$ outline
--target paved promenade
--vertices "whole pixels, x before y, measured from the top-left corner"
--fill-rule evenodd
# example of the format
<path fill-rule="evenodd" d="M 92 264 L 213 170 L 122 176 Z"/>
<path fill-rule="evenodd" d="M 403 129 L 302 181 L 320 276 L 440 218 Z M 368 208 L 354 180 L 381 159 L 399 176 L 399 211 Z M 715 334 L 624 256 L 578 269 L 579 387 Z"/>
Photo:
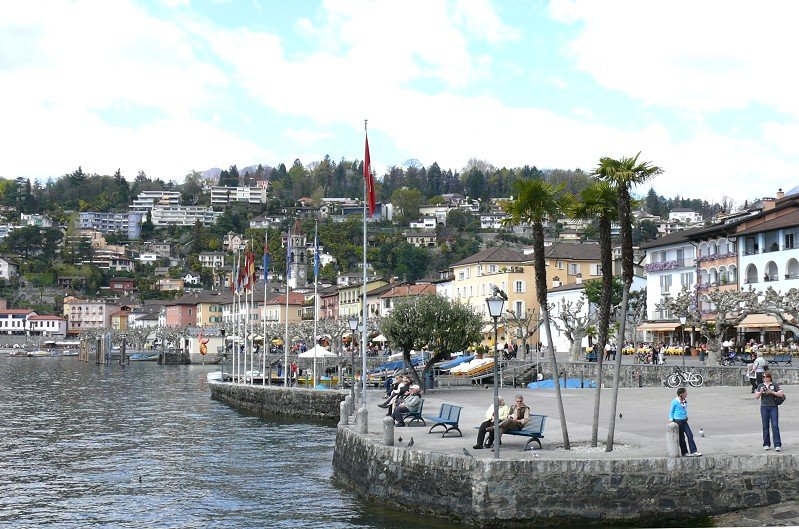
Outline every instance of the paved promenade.
<path fill-rule="evenodd" d="M 562 450 L 562 437 L 554 389 L 539 390 L 504 388 L 499 392 L 510 405 L 516 393 L 522 394 L 533 413 L 548 415 L 542 450 L 520 452 L 528 438 L 516 436 L 505 436 L 500 454 L 503 459 L 522 459 L 536 457 L 559 459 L 580 458 L 592 459 L 665 457 L 665 433 L 670 403 L 677 391 L 670 388 L 620 388 L 615 434 L 616 448 L 608 454 L 603 448 L 589 449 L 595 389 L 562 389 L 569 435 L 573 450 L 569 452 Z M 704 387 L 688 389 L 689 419 L 699 450 L 707 455 L 763 454 L 759 401 L 753 398 L 749 387 Z M 473 427 L 483 422 L 486 409 L 492 402 L 493 388 L 489 386 L 485 388 L 439 389 L 428 391 L 425 396 L 424 415 L 435 415 L 443 402 L 464 406 L 459 421 L 464 438 L 452 437 L 442 438 L 440 433 L 427 434 L 430 427 L 414 426 L 395 429 L 395 439 L 402 437 L 401 447 L 413 436 L 415 450 L 426 450 L 462 454 L 465 447 L 477 458 L 493 458 L 491 449 L 474 450 L 477 430 Z M 799 386 L 783 386 L 788 399 L 780 409 L 780 426 L 783 443 L 783 454 L 799 454 Z M 382 391 L 370 390 L 368 394 L 369 435 L 382 436 L 382 423 L 385 413 L 376 403 L 382 402 Z M 612 388 L 602 390 L 599 439 L 603 444 L 606 438 Z M 705 437 L 699 437 L 700 428 L 704 429 Z"/>

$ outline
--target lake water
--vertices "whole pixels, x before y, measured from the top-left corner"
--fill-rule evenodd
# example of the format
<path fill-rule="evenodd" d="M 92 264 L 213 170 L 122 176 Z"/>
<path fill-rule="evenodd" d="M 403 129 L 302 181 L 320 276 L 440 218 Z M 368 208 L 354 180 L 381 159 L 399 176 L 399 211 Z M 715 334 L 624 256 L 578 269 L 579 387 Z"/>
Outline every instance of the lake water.
<path fill-rule="evenodd" d="M 198 366 L 165 366 L 140 362 L 124 366 L 102 366 L 78 361 L 75 357 L 47 358 L 19 358 L 0 355 L 0 527 L 216 528 L 239 528 L 289 527 L 433 529 L 450 527 L 454 524 L 372 506 L 332 480 L 332 455 L 335 433 L 333 427 L 270 421 L 242 414 L 210 398 L 204 375 L 211 369 Z"/>

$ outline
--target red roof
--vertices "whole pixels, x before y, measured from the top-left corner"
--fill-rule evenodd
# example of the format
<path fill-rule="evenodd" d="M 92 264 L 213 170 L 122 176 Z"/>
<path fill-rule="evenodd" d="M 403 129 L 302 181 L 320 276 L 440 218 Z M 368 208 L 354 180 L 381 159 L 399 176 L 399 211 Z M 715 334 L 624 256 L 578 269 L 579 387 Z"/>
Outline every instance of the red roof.
<path fill-rule="evenodd" d="M 301 305 L 306 297 L 302 294 L 291 292 L 289 295 L 289 305 Z M 286 303 L 286 295 L 282 294 L 268 299 L 265 304 L 268 305 L 274 305 L 278 304 L 285 305 Z"/>
<path fill-rule="evenodd" d="M 0 315 L 7 314 L 22 314 L 26 315 L 32 313 L 36 312 L 35 311 L 31 309 L 1 309 L 0 311 Z"/>
<path fill-rule="evenodd" d="M 30 320 L 54 320 L 65 321 L 65 318 L 59 316 L 53 315 L 36 315 L 28 318 Z"/>

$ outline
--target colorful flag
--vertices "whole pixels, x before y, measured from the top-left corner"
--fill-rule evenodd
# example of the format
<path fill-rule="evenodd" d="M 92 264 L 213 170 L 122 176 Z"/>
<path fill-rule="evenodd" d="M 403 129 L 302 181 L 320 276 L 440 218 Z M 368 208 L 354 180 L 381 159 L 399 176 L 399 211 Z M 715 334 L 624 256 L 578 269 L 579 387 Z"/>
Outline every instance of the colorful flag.
<path fill-rule="evenodd" d="M 253 288 L 255 284 L 255 271 L 256 273 L 254 253 L 250 250 L 247 254 L 247 266 L 248 286 L 249 290 Z"/>
<path fill-rule="evenodd" d="M 366 199 L 368 202 L 369 216 L 373 218 L 376 204 L 375 199 L 374 180 L 371 169 L 371 164 L 368 140 L 368 134 L 366 134 L 365 145 L 365 153 L 363 165 L 363 173 L 366 183 Z"/>
<path fill-rule="evenodd" d="M 269 278 L 269 230 L 264 234 L 264 283 L 266 283 Z"/>

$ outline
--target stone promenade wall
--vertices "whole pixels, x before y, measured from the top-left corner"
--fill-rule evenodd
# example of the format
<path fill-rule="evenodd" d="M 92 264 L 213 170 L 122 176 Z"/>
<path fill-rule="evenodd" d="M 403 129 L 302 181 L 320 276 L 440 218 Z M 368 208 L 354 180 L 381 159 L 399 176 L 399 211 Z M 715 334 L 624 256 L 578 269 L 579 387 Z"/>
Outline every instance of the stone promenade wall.
<path fill-rule="evenodd" d="M 339 422 L 339 403 L 344 400 L 346 393 L 333 390 L 319 390 L 296 388 L 285 388 L 274 386 L 253 386 L 223 383 L 210 383 L 212 398 L 222 401 L 236 408 L 242 409 L 260 416 L 283 416 L 288 418 L 306 420 L 311 419 L 329 422 Z"/>
<path fill-rule="evenodd" d="M 799 475 L 796 457 L 787 454 L 769 455 L 603 460 L 561 460 L 533 459 L 520 461 L 481 459 L 383 445 L 374 434 L 359 435 L 349 426 L 339 426 L 333 463 L 337 477 L 352 486 L 365 497 L 419 513 L 458 520 L 478 526 L 503 527 L 602 524 L 661 525 L 668 522 L 694 520 L 731 511 L 797 499 L 799 495 Z"/>

